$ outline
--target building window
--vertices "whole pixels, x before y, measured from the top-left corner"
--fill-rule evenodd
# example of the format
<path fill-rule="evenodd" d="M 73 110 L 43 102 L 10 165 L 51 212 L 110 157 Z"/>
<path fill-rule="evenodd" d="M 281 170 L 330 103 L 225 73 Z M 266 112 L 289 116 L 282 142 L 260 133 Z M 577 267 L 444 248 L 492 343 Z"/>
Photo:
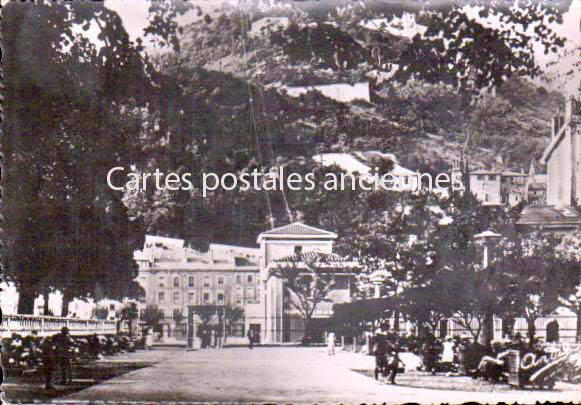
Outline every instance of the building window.
<path fill-rule="evenodd" d="M 219 276 L 218 279 L 218 286 L 223 286 L 224 284 L 224 278 L 223 276 Z"/>
<path fill-rule="evenodd" d="M 178 278 L 177 276 L 173 278 L 173 287 L 175 288 L 179 287 L 180 282 L 179 277 Z"/>
<path fill-rule="evenodd" d="M 495 175 L 489 175 L 489 180 L 493 181 L 497 178 L 496 177 Z"/>
<path fill-rule="evenodd" d="M 302 252 L 302 246 L 294 246 L 294 253 L 297 254 L 301 254 Z"/>
<path fill-rule="evenodd" d="M 243 291 L 242 287 L 236 287 L 236 298 L 238 299 L 242 299 L 243 297 Z"/>
<path fill-rule="evenodd" d="M 190 303 L 194 303 L 195 301 L 195 294 L 193 293 L 189 293 L 188 296 L 188 302 Z"/>
<path fill-rule="evenodd" d="M 195 280 L 194 276 L 188 276 L 188 287 L 194 287 L 195 285 Z"/>
<path fill-rule="evenodd" d="M 165 300 L 165 292 L 159 292 L 158 295 L 158 302 L 163 303 Z"/>
<path fill-rule="evenodd" d="M 163 309 L 159 309 L 158 311 L 159 315 L 160 320 L 161 319 L 165 317 L 165 314 Z"/>
<path fill-rule="evenodd" d="M 210 276 L 204 276 L 204 287 L 210 287 Z"/>
<path fill-rule="evenodd" d="M 224 302 L 224 294 L 222 293 L 218 293 L 217 296 L 217 301 L 219 304 L 223 304 Z"/>
<path fill-rule="evenodd" d="M 484 196 L 484 201 L 487 202 L 489 201 L 489 197 L 488 193 L 485 193 Z"/>
<path fill-rule="evenodd" d="M 247 275 L 247 283 L 253 283 L 253 275 L 249 275 L 251 274 Z"/>
<path fill-rule="evenodd" d="M 175 304 L 179 304 L 180 299 L 180 295 L 179 292 L 174 292 L 173 295 L 173 303 Z"/>
<path fill-rule="evenodd" d="M 484 180 L 484 176 L 482 175 L 477 175 L 477 180 L 481 181 Z"/>
<path fill-rule="evenodd" d="M 247 287 L 246 290 L 246 297 L 244 297 L 248 300 L 253 300 L 255 299 L 254 288 L 252 287 Z"/>
<path fill-rule="evenodd" d="M 179 309 L 173 309 L 173 318 L 176 319 L 181 318 L 182 314 L 181 315 L 181 310 Z"/>
<path fill-rule="evenodd" d="M 236 274 L 236 283 L 238 284 L 242 284 L 242 275 L 238 274 L 237 276 Z"/>
<path fill-rule="evenodd" d="M 203 295 L 203 299 L 204 303 L 209 303 L 210 299 L 210 293 L 206 292 L 204 292 Z"/>
<path fill-rule="evenodd" d="M 164 287 L 164 282 L 165 278 L 164 276 L 160 276 L 158 279 L 158 286 L 162 288 Z"/>

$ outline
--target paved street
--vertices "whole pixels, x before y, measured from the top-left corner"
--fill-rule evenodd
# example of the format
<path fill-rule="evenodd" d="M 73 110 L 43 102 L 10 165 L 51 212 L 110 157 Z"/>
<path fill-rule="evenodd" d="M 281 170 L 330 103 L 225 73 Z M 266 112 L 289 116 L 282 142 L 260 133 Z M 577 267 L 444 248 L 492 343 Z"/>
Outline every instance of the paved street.
<path fill-rule="evenodd" d="M 377 384 L 370 378 L 352 370 L 372 369 L 373 357 L 341 352 L 336 357 L 329 357 L 323 348 L 288 348 L 235 348 L 219 350 L 206 350 L 195 352 L 169 351 L 167 359 L 153 366 L 131 372 L 61 399 L 67 402 L 74 400 L 157 401 L 247 401 L 264 402 L 268 401 L 301 403 L 374 402 L 410 402 L 427 403 L 476 401 L 481 402 L 512 402 L 529 403 L 537 401 L 581 401 L 581 391 L 553 391 L 466 392 L 425 389 Z"/>

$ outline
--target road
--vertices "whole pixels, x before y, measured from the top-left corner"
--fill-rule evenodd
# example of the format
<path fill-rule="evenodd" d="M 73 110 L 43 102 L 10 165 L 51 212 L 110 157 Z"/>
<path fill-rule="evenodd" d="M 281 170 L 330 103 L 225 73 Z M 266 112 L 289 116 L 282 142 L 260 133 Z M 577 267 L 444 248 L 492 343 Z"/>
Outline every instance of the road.
<path fill-rule="evenodd" d="M 427 389 L 379 384 L 368 377 L 352 370 L 373 368 L 373 357 L 350 353 L 342 353 L 330 358 L 322 348 L 277 347 L 273 348 L 233 348 L 218 350 L 180 351 L 168 353 L 168 358 L 150 367 L 134 371 L 63 398 L 61 402 L 67 402 L 84 400 L 169 402 L 173 401 L 204 402 L 285 402 L 302 403 L 375 402 L 400 403 L 404 402 L 433 403 L 447 402 L 458 403 L 470 401 L 483 402 L 514 402 L 525 403 L 549 401 L 581 402 L 581 391 L 552 391 L 467 392 Z"/>

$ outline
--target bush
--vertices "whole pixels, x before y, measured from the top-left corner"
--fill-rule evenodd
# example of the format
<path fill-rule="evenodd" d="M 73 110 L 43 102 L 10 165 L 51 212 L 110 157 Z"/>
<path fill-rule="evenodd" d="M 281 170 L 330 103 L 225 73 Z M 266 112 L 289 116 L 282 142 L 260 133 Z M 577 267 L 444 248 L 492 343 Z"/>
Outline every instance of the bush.
<path fill-rule="evenodd" d="M 73 363 L 82 364 L 100 358 L 105 355 L 114 355 L 126 352 L 133 352 L 138 349 L 143 349 L 145 345 L 143 338 L 136 338 L 132 339 L 126 335 L 116 335 L 108 336 L 95 334 L 86 336 L 71 336 L 72 344 L 71 350 Z M 10 338 L 2 339 L 2 366 L 6 369 L 20 369 L 25 370 L 37 368 L 42 365 L 43 354 L 43 343 L 46 338 L 35 336 L 22 336 L 14 333 Z"/>

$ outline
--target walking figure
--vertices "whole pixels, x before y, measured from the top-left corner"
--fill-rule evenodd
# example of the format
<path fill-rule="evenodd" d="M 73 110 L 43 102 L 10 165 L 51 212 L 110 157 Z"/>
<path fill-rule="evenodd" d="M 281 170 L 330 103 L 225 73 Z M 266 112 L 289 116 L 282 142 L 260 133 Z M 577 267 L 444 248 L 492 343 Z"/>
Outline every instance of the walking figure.
<path fill-rule="evenodd" d="M 247 333 L 247 337 L 249 342 L 249 349 L 252 349 L 253 347 L 255 336 L 254 332 L 253 330 L 249 328 Z"/>
<path fill-rule="evenodd" d="M 375 367 L 374 374 L 375 380 L 379 380 L 379 373 L 385 374 L 388 367 L 387 358 L 387 335 L 381 330 L 377 330 L 374 339 L 373 351 L 375 359 Z"/>
<path fill-rule="evenodd" d="M 387 369 L 389 370 L 390 374 L 389 378 L 391 384 L 395 384 L 395 381 L 397 374 L 401 369 L 402 373 L 405 365 L 401 360 L 399 356 L 399 348 L 395 348 L 392 353 L 388 361 L 388 365 Z"/>
<path fill-rule="evenodd" d="M 331 355 L 335 355 L 335 351 L 336 337 L 334 332 L 330 332 L 327 336 L 327 344 L 328 354 Z"/>

